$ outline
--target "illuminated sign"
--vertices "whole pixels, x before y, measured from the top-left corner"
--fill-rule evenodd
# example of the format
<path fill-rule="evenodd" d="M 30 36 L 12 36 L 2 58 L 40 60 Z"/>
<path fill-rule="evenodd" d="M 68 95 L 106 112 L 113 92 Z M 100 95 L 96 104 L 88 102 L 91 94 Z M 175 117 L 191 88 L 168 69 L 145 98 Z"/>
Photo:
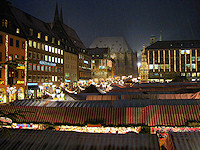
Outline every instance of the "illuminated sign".
<path fill-rule="evenodd" d="M 0 84 L 4 84 L 4 81 L 0 81 Z"/>
<path fill-rule="evenodd" d="M 88 64 L 88 61 L 84 60 L 84 63 L 87 64 Z"/>
<path fill-rule="evenodd" d="M 53 85 L 53 83 L 51 82 L 49 83 L 42 83 L 42 85 Z"/>
<path fill-rule="evenodd" d="M 69 80 L 65 79 L 65 82 L 71 82 L 71 80 Z"/>
<path fill-rule="evenodd" d="M 25 69 L 25 66 L 18 66 L 17 69 Z M 19 64 L 18 63 L 18 65 L 19 65 Z"/>
<path fill-rule="evenodd" d="M 24 84 L 24 81 L 22 81 L 18 80 L 17 83 L 18 84 Z"/>
<path fill-rule="evenodd" d="M 54 63 L 43 61 L 39 61 L 39 64 L 44 65 L 52 66 L 56 66 L 56 64 Z"/>
<path fill-rule="evenodd" d="M 39 84 L 37 83 L 27 83 L 27 86 L 37 86 Z"/>

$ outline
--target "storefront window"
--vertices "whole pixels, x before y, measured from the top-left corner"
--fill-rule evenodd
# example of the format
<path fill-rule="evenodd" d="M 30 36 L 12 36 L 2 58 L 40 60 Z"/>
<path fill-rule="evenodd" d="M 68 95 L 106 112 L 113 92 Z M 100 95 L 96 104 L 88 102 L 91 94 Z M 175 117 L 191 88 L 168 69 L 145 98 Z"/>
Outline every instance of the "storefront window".
<path fill-rule="evenodd" d="M 49 66 L 49 72 L 51 72 L 51 66 Z"/>
<path fill-rule="evenodd" d="M 48 71 L 48 66 L 45 66 L 45 71 Z"/>

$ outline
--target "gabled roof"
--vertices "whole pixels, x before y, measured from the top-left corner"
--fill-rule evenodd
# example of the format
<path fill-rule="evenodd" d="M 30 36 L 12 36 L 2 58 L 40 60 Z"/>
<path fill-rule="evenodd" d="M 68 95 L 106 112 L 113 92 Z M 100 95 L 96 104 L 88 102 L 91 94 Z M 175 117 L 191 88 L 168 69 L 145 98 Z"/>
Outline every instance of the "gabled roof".
<path fill-rule="evenodd" d="M 28 14 L 21 10 L 12 6 L 10 6 L 11 11 L 14 17 L 16 18 L 17 22 L 18 22 L 28 38 L 29 34 L 29 30 L 31 27 L 34 31 L 39 32 L 41 32 L 46 35 L 53 37 L 57 37 L 52 31 L 49 25 L 49 24 L 46 23 L 37 18 L 32 16 L 29 14 Z"/>
<path fill-rule="evenodd" d="M 180 49 L 191 48 L 200 48 L 200 40 L 176 40 L 174 41 L 157 41 L 156 43 L 149 45 L 151 46 L 146 47 L 146 49 L 172 49 L 176 48 Z"/>
<path fill-rule="evenodd" d="M 80 39 L 75 31 L 75 30 L 64 24 L 62 24 L 63 27 L 66 32 L 70 38 L 73 43 L 74 43 L 76 47 L 83 49 L 86 49 L 85 45 L 83 43 Z"/>

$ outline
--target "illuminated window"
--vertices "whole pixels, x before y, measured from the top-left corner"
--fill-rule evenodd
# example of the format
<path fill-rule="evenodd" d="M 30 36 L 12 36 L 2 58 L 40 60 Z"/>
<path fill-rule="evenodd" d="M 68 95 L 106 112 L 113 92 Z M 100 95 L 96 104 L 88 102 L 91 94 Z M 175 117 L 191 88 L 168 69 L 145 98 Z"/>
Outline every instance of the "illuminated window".
<path fill-rule="evenodd" d="M 37 49 L 40 49 L 41 47 L 41 43 L 37 43 Z"/>
<path fill-rule="evenodd" d="M 40 65 L 37 65 L 37 71 L 40 71 Z"/>
<path fill-rule="evenodd" d="M 150 64 L 149 67 L 149 69 L 153 69 L 153 64 Z"/>
<path fill-rule="evenodd" d="M 16 30 L 17 35 L 18 34 L 20 33 L 20 29 L 18 27 Z"/>
<path fill-rule="evenodd" d="M 55 42 L 55 38 L 52 38 L 52 43 L 54 43 Z"/>
<path fill-rule="evenodd" d="M 52 62 L 54 62 L 54 57 L 52 57 Z"/>
<path fill-rule="evenodd" d="M 51 72 L 51 66 L 49 66 L 49 72 Z"/>
<path fill-rule="evenodd" d="M 52 76 L 52 82 L 54 82 L 54 76 Z"/>
<path fill-rule="evenodd" d="M 57 63 L 57 57 L 55 57 L 55 63 Z"/>
<path fill-rule="evenodd" d="M 61 64 L 63 64 L 63 59 L 61 59 Z"/>
<path fill-rule="evenodd" d="M 37 44 L 34 40 L 33 43 L 33 47 L 36 48 Z"/>
<path fill-rule="evenodd" d="M 56 48 L 52 47 L 52 53 L 54 53 L 54 49 Z"/>
<path fill-rule="evenodd" d="M 41 71 L 44 71 L 44 65 L 41 65 Z"/>
<path fill-rule="evenodd" d="M 51 62 L 51 56 L 49 56 L 49 62 Z"/>
<path fill-rule="evenodd" d="M 99 66 L 99 69 L 101 69 L 101 66 Z"/>
<path fill-rule="evenodd" d="M 2 27 L 6 27 L 7 29 L 8 25 L 8 21 L 6 19 L 2 19 Z"/>
<path fill-rule="evenodd" d="M 33 41 L 29 40 L 29 47 L 32 47 L 32 42 Z"/>
<path fill-rule="evenodd" d="M 45 51 L 48 51 L 48 45 L 45 45 Z"/>
<path fill-rule="evenodd" d="M 33 64 L 33 69 L 35 72 L 36 68 L 36 64 Z"/>
<path fill-rule="evenodd" d="M 18 59 L 20 57 L 17 55 L 15 55 L 15 59 Z"/>
<path fill-rule="evenodd" d="M 63 50 L 61 50 L 61 55 L 63 55 Z"/>
<path fill-rule="evenodd" d="M 99 55 L 95 55 L 98 57 L 99 57 Z"/>
<path fill-rule="evenodd" d="M 45 55 L 45 61 L 48 61 L 48 55 Z"/>
<path fill-rule="evenodd" d="M 58 49 L 58 54 L 60 54 L 60 49 Z"/>
<path fill-rule="evenodd" d="M 105 66 L 102 66 L 102 69 L 105 69 Z"/>
<path fill-rule="evenodd" d="M 57 76 L 55 76 L 55 81 L 57 81 Z"/>
<path fill-rule="evenodd" d="M 45 41 L 48 41 L 48 36 L 45 36 Z"/>
<path fill-rule="evenodd" d="M 60 63 L 60 58 L 58 58 L 58 63 Z"/>
<path fill-rule="evenodd" d="M 58 45 L 60 45 L 60 40 L 58 40 Z"/>
<path fill-rule="evenodd" d="M 54 67 L 52 65 L 52 72 L 54 72 Z"/>
<path fill-rule="evenodd" d="M 37 38 L 41 39 L 41 33 L 38 33 Z"/>
<path fill-rule="evenodd" d="M 198 71 L 197 76 L 198 77 L 200 77 L 200 73 Z"/>
<path fill-rule="evenodd" d="M 49 46 L 49 52 L 51 52 L 51 46 Z"/>
<path fill-rule="evenodd" d="M 42 50 L 44 50 L 44 46 L 45 47 L 43 43 L 42 45 Z"/>
<path fill-rule="evenodd" d="M 192 73 L 192 77 L 196 77 L 196 73 Z"/>
<path fill-rule="evenodd" d="M 55 48 L 55 52 L 57 55 L 57 48 Z"/>
<path fill-rule="evenodd" d="M 57 67 L 55 67 L 55 72 L 57 72 Z"/>
<path fill-rule="evenodd" d="M 48 66 L 45 66 L 45 71 L 48 71 Z"/>

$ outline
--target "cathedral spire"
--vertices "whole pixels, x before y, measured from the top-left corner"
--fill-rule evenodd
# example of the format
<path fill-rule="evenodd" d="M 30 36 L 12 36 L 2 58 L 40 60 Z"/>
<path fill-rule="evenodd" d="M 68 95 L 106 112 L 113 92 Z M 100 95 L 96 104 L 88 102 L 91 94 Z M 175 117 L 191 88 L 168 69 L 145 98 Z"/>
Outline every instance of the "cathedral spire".
<path fill-rule="evenodd" d="M 61 5 L 60 14 L 60 20 L 62 24 L 63 22 L 63 15 L 62 11 L 62 7 Z"/>
<path fill-rule="evenodd" d="M 56 6 L 54 18 L 54 23 L 58 22 L 59 20 L 58 5 L 56 2 Z"/>

